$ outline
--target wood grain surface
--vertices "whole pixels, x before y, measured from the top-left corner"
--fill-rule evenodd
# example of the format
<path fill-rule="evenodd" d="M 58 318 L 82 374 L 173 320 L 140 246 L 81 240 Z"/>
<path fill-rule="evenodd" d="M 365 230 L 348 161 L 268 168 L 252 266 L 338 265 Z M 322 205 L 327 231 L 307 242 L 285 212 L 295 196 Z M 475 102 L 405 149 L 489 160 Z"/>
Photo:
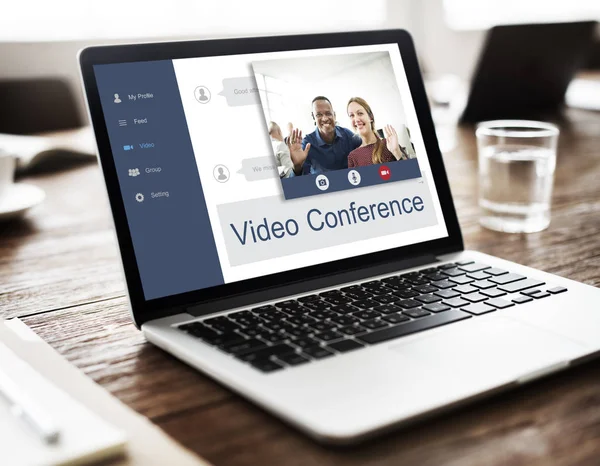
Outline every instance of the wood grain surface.
<path fill-rule="evenodd" d="M 216 465 L 386 465 L 459 465 L 600 464 L 600 361 L 593 361 L 502 395 L 497 396 L 395 432 L 361 446 L 349 448 L 325 448 L 206 377 L 146 342 L 130 321 L 111 220 L 101 175 L 95 164 L 22 180 L 42 187 L 47 192 L 46 202 L 29 213 L 25 220 L 0 225 L 0 317 L 20 317 L 72 363 L 135 410 L 150 418 L 178 441 Z M 600 113 L 569 111 L 568 120 L 562 123 L 550 227 L 546 231 L 525 235 L 508 235 L 483 229 L 478 225 L 477 190 L 477 158 L 472 127 L 458 129 L 459 146 L 444 157 L 466 246 L 595 286 L 600 285 Z"/>

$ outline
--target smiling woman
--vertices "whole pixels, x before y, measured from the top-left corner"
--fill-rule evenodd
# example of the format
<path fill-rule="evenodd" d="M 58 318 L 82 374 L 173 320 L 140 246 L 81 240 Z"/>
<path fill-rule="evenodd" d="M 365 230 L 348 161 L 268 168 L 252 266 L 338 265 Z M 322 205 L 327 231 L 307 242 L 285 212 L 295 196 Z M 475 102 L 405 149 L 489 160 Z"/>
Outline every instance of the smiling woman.
<path fill-rule="evenodd" d="M 352 97 L 349 101 L 347 107 L 348 117 L 350 118 L 352 128 L 358 133 L 361 138 L 362 142 L 361 146 L 349 153 L 348 160 L 348 168 L 377 164 L 410 158 L 398 142 L 398 136 L 395 129 L 390 125 L 384 126 L 385 138 L 381 138 L 376 129 L 374 113 L 368 103 L 363 99 L 359 97 Z"/>

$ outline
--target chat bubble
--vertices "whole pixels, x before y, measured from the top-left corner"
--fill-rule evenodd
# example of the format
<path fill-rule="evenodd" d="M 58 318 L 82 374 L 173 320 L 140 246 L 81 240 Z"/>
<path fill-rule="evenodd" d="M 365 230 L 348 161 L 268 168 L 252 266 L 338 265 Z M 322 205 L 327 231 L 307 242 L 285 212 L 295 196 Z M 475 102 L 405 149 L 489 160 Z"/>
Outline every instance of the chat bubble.
<path fill-rule="evenodd" d="M 252 77 L 237 77 L 235 78 L 227 78 L 222 80 L 223 90 L 217 94 L 226 97 L 229 106 L 239 106 L 256 105 L 260 104 L 259 94 L 255 79 Z"/>
<path fill-rule="evenodd" d="M 272 156 L 266 156 L 264 157 L 259 157 L 246 159 L 242 160 L 242 168 L 236 172 L 242 174 L 243 174 L 247 181 L 256 181 L 263 180 L 275 177 L 279 178 L 277 166 Z"/>

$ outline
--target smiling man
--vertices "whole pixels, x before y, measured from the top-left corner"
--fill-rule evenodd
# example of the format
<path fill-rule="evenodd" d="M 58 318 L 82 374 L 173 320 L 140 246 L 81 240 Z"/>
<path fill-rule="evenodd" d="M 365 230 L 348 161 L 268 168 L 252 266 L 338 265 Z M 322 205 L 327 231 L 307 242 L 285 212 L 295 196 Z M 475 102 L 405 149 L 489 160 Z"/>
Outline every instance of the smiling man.
<path fill-rule="evenodd" d="M 290 153 L 294 168 L 290 176 L 297 176 L 307 174 L 320 174 L 328 171 L 348 168 L 348 154 L 362 144 L 361 138 L 348 129 L 335 125 L 336 117 L 330 100 L 323 96 L 316 96 L 312 102 L 312 116 L 317 128 L 311 133 L 302 138 L 302 131 L 294 128 L 288 142 Z"/>

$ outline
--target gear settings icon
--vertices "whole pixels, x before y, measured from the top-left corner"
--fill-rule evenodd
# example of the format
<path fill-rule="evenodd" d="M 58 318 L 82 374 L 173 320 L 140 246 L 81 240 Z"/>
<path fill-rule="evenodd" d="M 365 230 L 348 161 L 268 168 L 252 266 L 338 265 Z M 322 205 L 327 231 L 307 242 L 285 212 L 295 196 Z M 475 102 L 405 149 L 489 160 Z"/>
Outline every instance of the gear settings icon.
<path fill-rule="evenodd" d="M 135 196 L 136 201 L 139 203 L 143 202 L 144 200 L 144 195 L 141 193 L 137 193 Z"/>

